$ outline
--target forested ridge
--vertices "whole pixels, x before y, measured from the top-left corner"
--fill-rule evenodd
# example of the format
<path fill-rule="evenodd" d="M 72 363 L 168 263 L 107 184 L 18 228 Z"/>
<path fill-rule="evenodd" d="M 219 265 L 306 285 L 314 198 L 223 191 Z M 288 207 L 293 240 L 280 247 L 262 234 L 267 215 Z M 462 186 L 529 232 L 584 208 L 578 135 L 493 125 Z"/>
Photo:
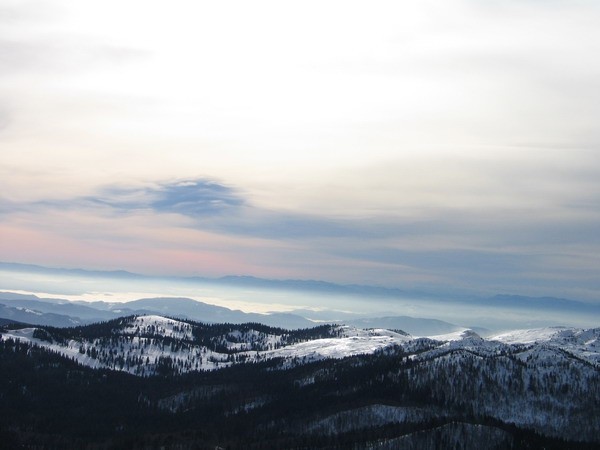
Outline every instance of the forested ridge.
<path fill-rule="evenodd" d="M 373 354 L 284 365 L 281 359 L 247 362 L 212 371 L 194 371 L 182 374 L 166 363 L 151 376 L 141 377 L 113 370 L 92 369 L 33 343 L 8 338 L 0 341 L 0 389 L 1 441 L 6 448 L 211 448 L 399 448 L 495 448 L 597 449 L 600 432 L 600 373 L 595 365 L 575 359 L 541 359 L 538 348 L 532 345 L 514 346 L 498 351 L 487 348 L 441 348 L 437 342 L 421 338 L 403 346 L 390 346 Z M 40 329 L 48 339 L 71 339 L 78 334 L 89 339 L 110 339 L 123 324 L 105 323 L 91 329 Z M 191 340 L 228 335 L 239 337 L 250 331 L 276 336 L 279 331 L 268 328 L 257 330 L 252 326 L 217 325 L 204 336 L 189 334 Z M 330 336 L 333 329 L 326 327 L 305 333 Z M 178 337 L 166 337 L 176 343 Z"/>

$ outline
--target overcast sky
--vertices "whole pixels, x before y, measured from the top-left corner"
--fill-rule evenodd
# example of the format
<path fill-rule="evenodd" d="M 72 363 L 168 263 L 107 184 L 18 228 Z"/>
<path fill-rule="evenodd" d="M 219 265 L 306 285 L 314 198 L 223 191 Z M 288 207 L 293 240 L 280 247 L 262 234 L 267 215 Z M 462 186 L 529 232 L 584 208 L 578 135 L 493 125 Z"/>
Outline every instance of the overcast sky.
<path fill-rule="evenodd" d="M 269 2 L 2 0 L 0 4 L 0 261 L 95 269 L 123 269 L 150 274 L 215 276 L 241 274 L 272 278 L 300 278 L 445 291 L 563 296 L 600 301 L 600 4 L 596 1 L 467 1 L 369 2 L 335 1 Z"/>

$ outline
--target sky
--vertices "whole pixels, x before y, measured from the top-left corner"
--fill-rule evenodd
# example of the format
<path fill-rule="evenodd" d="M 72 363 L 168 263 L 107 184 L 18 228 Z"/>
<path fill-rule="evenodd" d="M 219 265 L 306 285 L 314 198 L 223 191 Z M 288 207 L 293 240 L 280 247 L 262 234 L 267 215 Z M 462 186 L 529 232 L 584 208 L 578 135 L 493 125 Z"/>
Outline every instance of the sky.
<path fill-rule="evenodd" d="M 97 2 L 2 0 L 0 4 L 0 261 L 97 270 L 125 270 L 154 275 L 200 276 L 247 275 L 276 279 L 313 279 L 454 293 L 548 295 L 600 302 L 600 12 L 597 1 L 499 1 L 451 0 L 408 2 L 305 1 L 301 2 L 105 1 Z"/>

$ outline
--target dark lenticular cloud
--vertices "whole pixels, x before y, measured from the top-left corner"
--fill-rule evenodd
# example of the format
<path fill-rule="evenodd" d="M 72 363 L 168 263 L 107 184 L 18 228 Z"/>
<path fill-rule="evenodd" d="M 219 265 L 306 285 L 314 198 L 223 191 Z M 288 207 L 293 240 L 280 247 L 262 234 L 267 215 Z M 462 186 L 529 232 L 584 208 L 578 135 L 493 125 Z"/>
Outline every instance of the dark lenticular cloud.
<path fill-rule="evenodd" d="M 244 205 L 244 200 L 231 188 L 212 181 L 202 180 L 197 180 L 193 181 L 185 181 L 167 185 L 163 185 L 153 193 L 157 197 L 149 204 L 153 209 L 159 212 L 174 212 L 193 217 L 219 213 L 232 208 L 236 208 Z"/>
<path fill-rule="evenodd" d="M 194 227 L 230 234 L 273 239 L 327 237 L 365 237 L 373 232 L 362 224 L 306 214 L 284 212 L 264 209 L 251 204 L 240 192 L 233 188 L 207 179 L 193 179 L 160 184 L 155 187 L 138 188 L 126 187 L 111 187 L 103 189 L 97 196 L 85 197 L 84 202 L 89 204 L 105 206 L 120 212 L 133 212 L 143 210 L 149 210 L 160 214 L 173 213 L 199 220 L 193 223 Z"/>
<path fill-rule="evenodd" d="M 210 180 L 198 179 L 159 184 L 155 187 L 134 188 L 126 187 L 112 187 L 104 189 L 99 195 L 87 197 L 83 200 L 90 203 L 108 206 L 121 211 L 152 210 L 159 213 L 175 213 L 191 217 L 201 217 L 218 214 L 234 208 L 242 207 L 246 201 L 233 189 Z"/>

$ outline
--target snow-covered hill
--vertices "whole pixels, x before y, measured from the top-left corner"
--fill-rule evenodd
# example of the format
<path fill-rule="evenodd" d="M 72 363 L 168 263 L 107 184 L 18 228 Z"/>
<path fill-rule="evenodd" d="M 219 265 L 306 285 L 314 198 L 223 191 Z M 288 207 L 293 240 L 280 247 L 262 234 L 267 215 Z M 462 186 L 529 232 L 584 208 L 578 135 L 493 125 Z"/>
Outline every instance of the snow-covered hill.
<path fill-rule="evenodd" d="M 522 344 L 533 346 L 531 351 L 538 354 L 542 351 L 553 354 L 561 354 L 567 353 L 572 356 L 580 358 L 596 365 L 600 365 L 600 328 L 586 329 L 588 330 L 560 327 L 549 327 L 545 328 L 524 330 L 518 330 L 505 333 L 489 338 L 491 340 L 514 345 Z"/>
<path fill-rule="evenodd" d="M 137 375 L 146 376 L 164 372 L 183 373 L 193 371 L 218 369 L 238 363 L 263 361 L 278 358 L 282 360 L 281 368 L 328 358 L 340 358 L 361 354 L 370 354 L 388 347 L 399 346 L 415 361 L 429 360 L 461 351 L 482 357 L 507 354 L 524 361 L 534 358 L 538 361 L 553 364 L 560 360 L 577 359 L 598 367 L 600 363 L 600 329 L 547 328 L 532 330 L 519 330 L 484 339 L 470 329 L 431 338 L 413 338 L 406 334 L 383 329 L 364 329 L 337 325 L 321 327 L 320 332 L 290 331 L 253 324 L 239 325 L 206 325 L 154 315 L 146 315 L 119 319 L 102 324 L 70 329 L 26 328 L 4 331 L 1 339 L 13 339 L 39 346 L 75 360 L 85 366 L 125 371 Z"/>
<path fill-rule="evenodd" d="M 304 337 L 299 336 L 302 332 L 293 332 L 257 325 L 226 325 L 221 331 L 218 326 L 205 326 L 155 315 L 145 315 L 114 321 L 118 326 L 106 327 L 104 335 L 89 337 L 88 326 L 72 332 L 67 329 L 22 328 L 3 332 L 2 339 L 14 339 L 40 346 L 93 368 L 104 368 L 124 371 L 137 375 L 151 375 L 167 369 L 180 373 L 202 370 L 212 370 L 229 366 L 236 363 L 261 361 L 281 357 L 284 361 L 307 362 L 328 358 L 341 358 L 352 355 L 369 353 L 394 344 L 400 345 L 410 339 L 406 335 L 386 330 L 365 330 L 344 326 L 326 326 L 327 337 L 309 333 Z"/>
<path fill-rule="evenodd" d="M 491 433 L 509 431 L 512 424 L 547 436 L 576 441 L 595 442 L 600 432 L 600 364 L 598 340 L 600 329 L 549 328 L 511 331 L 486 339 L 467 329 L 431 338 L 413 337 L 402 332 L 334 325 L 291 331 L 258 324 L 204 324 L 152 315 L 124 317 L 103 323 L 72 328 L 30 327 L 19 328 L 18 324 L 0 329 L 4 359 L 21 358 L 20 363 L 37 354 L 42 365 L 63 366 L 67 377 L 74 367 L 58 354 L 87 367 L 130 373 L 138 377 L 124 377 L 120 374 L 80 370 L 74 371 L 83 377 L 120 377 L 135 385 L 154 386 L 173 382 L 172 386 L 157 397 L 149 390 L 134 401 L 156 411 L 181 412 L 202 408 L 207 401 L 219 402 L 217 394 L 229 399 L 218 404 L 226 418 L 265 410 L 286 411 L 290 403 L 297 405 L 302 425 L 273 413 L 260 432 L 296 433 L 299 428 L 303 434 L 328 435 L 359 432 L 370 427 L 407 427 L 416 431 L 425 423 L 468 422 L 468 426 L 492 425 Z M 156 375 L 176 375 L 195 371 L 211 371 L 198 377 L 140 379 Z M 338 405 L 334 408 L 325 408 L 316 400 L 324 397 Z M 315 404 L 312 415 L 304 417 L 301 405 Z M 269 363 L 240 366 L 238 370 L 216 371 L 231 366 L 265 361 Z M 9 391 L 26 394 L 32 385 L 23 380 L 24 389 Z M 494 428 L 498 423 L 507 424 L 508 428 Z M 263 381 L 267 378 L 274 381 L 272 386 Z M 21 367 L 17 363 L 5 367 Z"/>

